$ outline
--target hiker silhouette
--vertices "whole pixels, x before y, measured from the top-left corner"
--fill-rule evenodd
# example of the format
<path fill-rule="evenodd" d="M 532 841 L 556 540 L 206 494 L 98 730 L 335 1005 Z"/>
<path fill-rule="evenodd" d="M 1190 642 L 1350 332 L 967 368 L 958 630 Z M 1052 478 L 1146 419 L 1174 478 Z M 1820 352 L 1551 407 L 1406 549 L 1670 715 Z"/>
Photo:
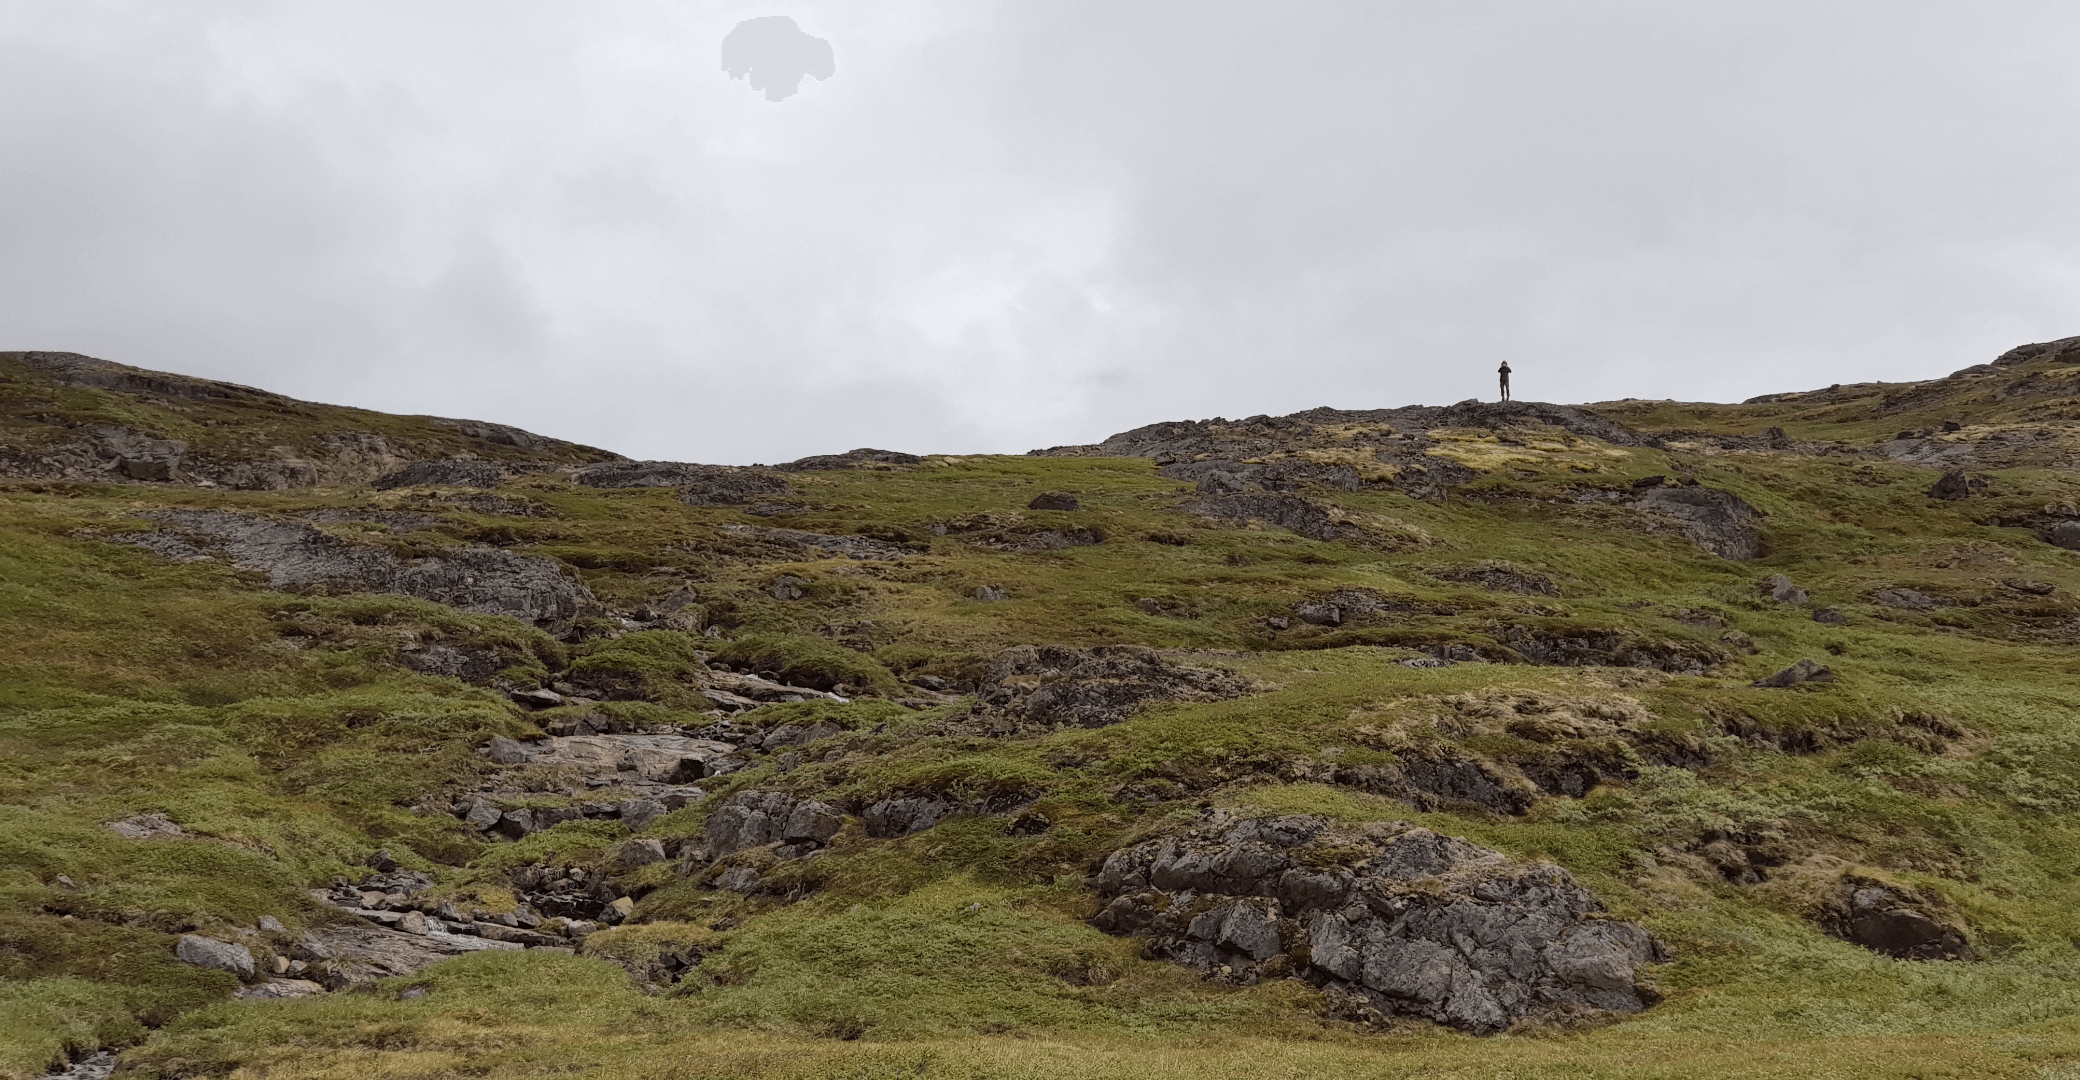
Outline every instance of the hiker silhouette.
<path fill-rule="evenodd" d="M 1510 399 L 1510 367 L 1505 360 L 1498 369 L 1500 384 L 1500 400 L 1507 403 Z"/>

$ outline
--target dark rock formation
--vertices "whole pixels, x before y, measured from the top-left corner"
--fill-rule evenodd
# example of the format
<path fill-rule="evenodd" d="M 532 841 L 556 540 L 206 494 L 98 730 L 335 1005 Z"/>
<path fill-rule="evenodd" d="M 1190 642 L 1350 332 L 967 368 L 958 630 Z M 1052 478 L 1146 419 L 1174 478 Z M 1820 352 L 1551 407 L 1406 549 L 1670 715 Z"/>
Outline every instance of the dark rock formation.
<path fill-rule="evenodd" d="M 1814 610 L 1812 617 L 1813 622 L 1829 625 L 1847 625 L 1849 620 L 1845 614 L 1838 609 L 1831 607 L 1822 607 Z"/>
<path fill-rule="evenodd" d="M 1631 508 L 1670 522 L 1681 532 L 1707 551 L 1729 560 L 1742 561 L 1758 558 L 1763 554 L 1763 546 L 1757 526 L 1762 515 L 1736 494 L 1708 487 L 1694 485 L 1651 488 L 1629 504 Z"/>
<path fill-rule="evenodd" d="M 610 489 L 681 487 L 680 501 L 689 505 L 736 505 L 776 496 L 790 496 L 796 493 L 784 477 L 770 469 L 651 461 L 618 461 L 601 463 L 578 470 L 571 479 L 582 486 Z"/>
<path fill-rule="evenodd" d="M 983 679 L 975 711 L 1009 719 L 1016 725 L 1097 727 L 1119 722 L 1145 703 L 1168 701 L 1211 701 L 1242 696 L 1250 690 L 1248 684 L 1231 673 L 1176 664 L 1152 649 L 1135 646 L 1101 646 L 1088 650 L 1059 646 L 1018 646 L 999 654 Z"/>
<path fill-rule="evenodd" d="M 1257 521 L 1283 528 L 1302 536 L 1321 541 L 1336 540 L 1353 530 L 1332 509 L 1298 496 L 1283 494 L 1226 494 L 1202 497 L 1184 503 L 1180 508 L 1187 514 L 1225 521 L 1239 526 Z"/>
<path fill-rule="evenodd" d="M 1072 512 L 1080 509 L 1080 502 L 1075 496 L 1061 492 L 1043 492 L 1028 503 L 1028 509 L 1037 510 Z"/>
<path fill-rule="evenodd" d="M 1885 955 L 1908 960 L 1977 960 L 1976 954 L 1967 941 L 1963 927 L 1937 913 L 1937 905 L 1895 887 L 1855 875 L 1844 875 L 1838 898 L 1823 915 L 1822 924 L 1830 934 Z"/>
<path fill-rule="evenodd" d="M 868 448 L 859 448 L 842 454 L 814 455 L 776 466 L 778 470 L 791 472 L 844 469 L 865 466 L 907 466 L 921 463 L 924 459 L 918 455 Z"/>
<path fill-rule="evenodd" d="M 1774 574 L 1761 585 L 1761 592 L 1782 603 L 1794 605 L 1803 605 L 1810 599 L 1807 591 L 1797 586 L 1787 576 L 1780 574 Z"/>
<path fill-rule="evenodd" d="M 1946 598 L 1933 596 L 1905 587 L 1893 587 L 1873 591 L 1871 599 L 1886 606 L 1904 610 L 1925 611 L 1954 606 L 1955 602 Z"/>
<path fill-rule="evenodd" d="M 1953 501 L 1967 498 L 1971 493 L 1971 485 L 1963 472 L 1950 471 L 1944 473 L 1930 489 L 1928 493 L 1929 497 L 1940 500 Z"/>
<path fill-rule="evenodd" d="M 1810 682 L 1833 682 L 1836 678 L 1830 669 L 1807 658 L 1802 658 L 1794 664 L 1766 678 L 1754 681 L 1751 685 L 1757 688 L 1787 688 Z"/>
<path fill-rule="evenodd" d="M 424 460 L 413 462 L 403 468 L 376 478 L 370 485 L 376 489 L 386 490 L 404 487 L 460 487 L 488 489 L 497 487 L 509 473 L 505 466 L 490 462 L 463 460 Z"/>
<path fill-rule="evenodd" d="M 1432 576 L 1444 580 L 1478 585 L 1487 590 L 1521 594 L 1553 596 L 1558 595 L 1558 588 L 1549 577 L 1520 569 L 1506 562 L 1492 561 L 1474 567 L 1434 568 L 1427 572 Z"/>
<path fill-rule="evenodd" d="M 2007 351 L 1991 362 L 1996 367 L 2011 366 L 2041 361 L 2064 363 L 2080 363 L 2080 335 L 2047 342 L 2020 345 Z"/>
<path fill-rule="evenodd" d="M 266 573 L 270 587 L 281 589 L 325 589 L 410 595 L 475 613 L 512 616 L 556 633 L 565 632 L 594 601 L 585 586 L 566 576 L 553 559 L 473 547 L 442 556 L 405 561 L 381 548 L 349 543 L 306 525 L 233 512 L 165 510 L 141 515 L 162 523 L 162 532 L 129 535 L 118 538 L 175 559 L 196 559 L 216 553 L 240 568 Z"/>
<path fill-rule="evenodd" d="M 775 846 L 775 855 L 782 860 L 804 856 L 826 844 L 844 825 L 845 815 L 836 807 L 815 800 L 799 799 L 786 793 L 753 789 L 736 793 L 716 807 L 707 817 L 699 847 L 685 853 L 698 861 L 710 863 L 755 847 Z"/>
<path fill-rule="evenodd" d="M 1149 840 L 1111 854 L 1093 881 L 1106 905 L 1092 922 L 1108 932 L 1144 937 L 1151 951 L 1220 978 L 1246 983 L 1290 974 L 1322 988 L 1349 1012 L 1417 1016 L 1476 1033 L 1497 1033 L 1519 1022 L 1607 1012 L 1639 1012 L 1655 999 L 1639 982 L 1639 967 L 1656 959 L 1657 945 L 1635 924 L 1601 918 L 1602 906 L 1558 866 L 1519 863 L 1470 843 L 1400 823 L 1337 828 L 1322 818 L 1295 816 L 1234 820 L 1217 811 L 1187 835 Z"/>

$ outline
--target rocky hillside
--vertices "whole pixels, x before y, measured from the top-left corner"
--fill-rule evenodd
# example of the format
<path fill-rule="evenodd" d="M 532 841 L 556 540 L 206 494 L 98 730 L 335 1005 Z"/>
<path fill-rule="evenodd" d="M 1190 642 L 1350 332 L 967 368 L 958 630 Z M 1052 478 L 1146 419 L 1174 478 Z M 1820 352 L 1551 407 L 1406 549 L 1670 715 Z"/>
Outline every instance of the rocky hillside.
<path fill-rule="evenodd" d="M 1851 1060 L 1858 1076 L 2054 1076 L 2080 1053 L 2080 842 L 2080 600 L 2080 338 L 2028 346 L 1930 383 L 1836 386 L 1731 405 L 1482 403 L 1171 422 L 1014 458 L 859 450 L 752 468 L 634 460 L 491 423 L 374 414 L 62 353 L 0 353 L 0 1076 L 524 1076 L 1812 1075 Z"/>

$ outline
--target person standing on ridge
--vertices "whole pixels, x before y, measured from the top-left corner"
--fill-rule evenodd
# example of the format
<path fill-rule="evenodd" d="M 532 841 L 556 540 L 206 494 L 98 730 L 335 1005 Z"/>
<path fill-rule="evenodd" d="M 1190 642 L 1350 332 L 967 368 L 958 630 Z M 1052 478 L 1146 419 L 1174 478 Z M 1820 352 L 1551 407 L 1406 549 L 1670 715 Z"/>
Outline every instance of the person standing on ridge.
<path fill-rule="evenodd" d="M 1505 359 L 1498 369 L 1500 384 L 1500 400 L 1504 402 L 1510 401 L 1510 387 L 1509 382 L 1511 370 Z"/>

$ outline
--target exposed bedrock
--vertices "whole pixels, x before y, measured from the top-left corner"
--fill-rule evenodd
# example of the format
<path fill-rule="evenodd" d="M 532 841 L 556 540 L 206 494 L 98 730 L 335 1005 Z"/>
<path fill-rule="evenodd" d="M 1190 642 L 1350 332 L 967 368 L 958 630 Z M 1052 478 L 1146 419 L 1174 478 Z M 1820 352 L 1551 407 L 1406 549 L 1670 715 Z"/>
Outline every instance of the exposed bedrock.
<path fill-rule="evenodd" d="M 561 634 L 595 601 L 586 586 L 566 576 L 555 560 L 487 548 L 466 548 L 447 555 L 405 560 L 379 547 L 350 543 L 307 525 L 233 512 L 165 510 L 142 515 L 163 525 L 160 532 L 130 534 L 119 539 L 181 561 L 220 556 L 239 568 L 266 573 L 270 587 L 289 590 L 314 588 L 409 595 L 475 613 L 511 616 Z"/>
<path fill-rule="evenodd" d="M 1117 851 L 1106 859 L 1094 882 L 1106 904 L 1092 921 L 1103 930 L 1145 938 L 1151 951 L 1225 980 L 1253 983 L 1263 978 L 1295 976 L 1327 991 L 1346 1011 L 1415 1016 L 1476 1033 L 1496 1033 L 1522 1022 L 1601 1012 L 1637 1013 L 1656 999 L 1640 980 L 1640 968 L 1658 958 L 1658 946 L 1640 926 L 1604 917 L 1602 906 L 1560 867 L 1519 862 L 1473 844 L 1403 823 L 1340 827 L 1310 815 L 1235 820 L 1217 811 L 1186 835 L 1154 839 Z"/>

